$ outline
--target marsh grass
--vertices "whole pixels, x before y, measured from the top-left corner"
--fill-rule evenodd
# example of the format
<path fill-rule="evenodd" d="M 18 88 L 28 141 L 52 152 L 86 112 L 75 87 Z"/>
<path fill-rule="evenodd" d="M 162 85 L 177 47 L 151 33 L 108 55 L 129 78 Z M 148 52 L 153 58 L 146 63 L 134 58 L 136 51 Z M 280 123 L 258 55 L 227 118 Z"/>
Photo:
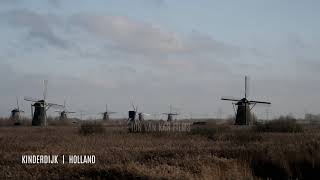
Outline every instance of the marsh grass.
<path fill-rule="evenodd" d="M 303 127 L 302 125 L 297 123 L 295 119 L 280 119 L 276 120 L 273 120 L 264 124 L 258 124 L 255 126 L 254 127 L 256 131 L 261 132 L 275 132 L 294 133 L 298 133 L 303 132 Z"/>
<path fill-rule="evenodd" d="M 128 133 L 126 126 L 120 126 L 105 124 L 83 123 L 82 125 L 52 126 L 45 128 L 20 126 L 0 127 L 0 174 L 0 179 L 113 179 L 259 179 L 320 179 L 320 130 L 315 127 L 303 126 L 304 131 L 297 133 L 290 133 L 295 131 L 258 131 L 252 128 L 227 125 L 207 124 L 203 126 L 195 126 L 190 133 L 166 133 L 158 134 Z M 22 154 L 96 154 L 97 163 L 93 165 L 74 165 L 68 164 L 60 165 L 22 165 L 20 159 Z"/>
<path fill-rule="evenodd" d="M 100 134 L 105 132 L 105 129 L 102 123 L 103 122 L 96 121 L 90 122 L 92 121 L 88 121 L 86 122 L 82 122 L 80 126 L 79 132 L 82 136 L 83 135 Z"/>

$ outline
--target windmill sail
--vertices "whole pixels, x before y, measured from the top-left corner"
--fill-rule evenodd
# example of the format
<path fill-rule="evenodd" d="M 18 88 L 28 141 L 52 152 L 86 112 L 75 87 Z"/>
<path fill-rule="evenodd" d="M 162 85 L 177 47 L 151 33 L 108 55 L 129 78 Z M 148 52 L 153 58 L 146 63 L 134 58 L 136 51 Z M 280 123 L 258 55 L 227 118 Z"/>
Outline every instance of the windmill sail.
<path fill-rule="evenodd" d="M 35 98 L 29 97 L 24 97 L 24 100 L 26 101 L 37 102 L 41 100 Z"/>

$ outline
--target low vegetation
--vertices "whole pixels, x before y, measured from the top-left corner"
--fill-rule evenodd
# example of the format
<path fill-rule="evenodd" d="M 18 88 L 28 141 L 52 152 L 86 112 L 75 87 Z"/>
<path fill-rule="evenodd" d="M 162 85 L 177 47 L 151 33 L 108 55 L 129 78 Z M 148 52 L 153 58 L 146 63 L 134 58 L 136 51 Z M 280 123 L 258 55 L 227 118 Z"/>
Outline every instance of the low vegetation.
<path fill-rule="evenodd" d="M 298 133 L 303 131 L 303 129 L 302 125 L 297 123 L 295 119 L 276 119 L 278 120 L 273 120 L 269 122 L 267 122 L 263 124 L 258 124 L 255 126 L 253 127 L 259 132 L 283 132 L 294 133 Z"/>
<path fill-rule="evenodd" d="M 85 122 L 81 123 L 81 125 L 79 131 L 80 134 L 85 135 L 97 134 L 104 133 L 105 131 L 105 129 L 102 123 L 103 122 L 92 121 L 94 122 Z"/>
<path fill-rule="evenodd" d="M 51 126 L 44 128 L 20 126 L 4 126 L 0 127 L 0 179 L 84 179 L 88 178 L 99 179 L 320 179 L 320 128 L 289 122 L 289 125 L 283 125 L 286 121 L 279 120 L 253 127 L 240 127 L 227 124 L 220 125 L 213 123 L 195 125 L 190 133 L 164 133 L 150 134 L 128 133 L 127 127 L 113 124 L 95 122 L 91 123 L 75 124 L 64 126 Z M 63 155 L 74 154 L 96 154 L 96 164 L 22 165 L 20 159 L 22 154 L 56 154 Z M 297 126 L 301 126 L 304 131 L 297 131 Z"/>

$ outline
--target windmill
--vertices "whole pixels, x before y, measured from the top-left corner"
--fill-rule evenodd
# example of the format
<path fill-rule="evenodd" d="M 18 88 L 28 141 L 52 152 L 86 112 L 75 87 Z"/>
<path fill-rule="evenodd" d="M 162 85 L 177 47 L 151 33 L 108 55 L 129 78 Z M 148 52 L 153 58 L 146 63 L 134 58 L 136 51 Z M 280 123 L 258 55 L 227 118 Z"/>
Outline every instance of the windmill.
<path fill-rule="evenodd" d="M 68 118 L 67 114 L 71 114 L 76 112 L 69 111 L 67 110 L 66 105 L 66 101 L 64 101 L 63 110 L 54 111 L 57 112 L 60 114 L 59 120 L 67 120 Z"/>
<path fill-rule="evenodd" d="M 21 117 L 21 113 L 25 112 L 22 110 L 20 110 L 19 105 L 18 96 L 16 99 L 16 106 L 17 104 L 16 108 L 14 108 L 11 112 L 10 120 L 11 119 L 15 121 L 15 123 L 13 124 L 18 125 L 21 123 L 19 122 Z"/>
<path fill-rule="evenodd" d="M 150 116 L 151 114 L 140 112 L 138 112 L 138 120 L 140 121 L 144 121 L 145 117 L 144 119 L 145 116 Z"/>
<path fill-rule="evenodd" d="M 128 122 L 131 123 L 135 121 L 138 108 L 138 107 L 133 104 L 133 101 L 131 104 L 133 108 L 133 110 L 129 110 L 128 113 L 129 118 L 128 116 Z"/>
<path fill-rule="evenodd" d="M 46 80 L 44 80 L 43 93 L 43 99 L 38 99 L 29 97 L 25 97 L 24 100 L 32 102 L 31 105 L 32 124 L 32 126 L 47 126 L 47 117 L 46 113 L 49 108 L 64 108 L 64 106 L 57 104 L 52 103 L 48 103 L 46 100 L 47 92 L 47 87 L 48 81 Z M 34 111 L 33 109 L 34 106 Z"/>
<path fill-rule="evenodd" d="M 132 102 L 131 104 L 133 108 L 133 110 L 131 110 L 127 113 L 130 113 L 128 114 L 129 116 L 128 121 L 130 122 L 134 122 L 136 119 L 136 115 L 138 115 L 138 119 L 139 121 L 143 121 L 144 120 L 144 116 L 147 115 L 147 116 L 151 115 L 146 113 L 140 112 L 138 112 L 138 106 L 133 104 Z"/>
<path fill-rule="evenodd" d="M 260 101 L 252 100 L 248 100 L 247 94 L 248 96 L 247 89 L 248 79 L 246 75 L 245 77 L 245 97 L 241 99 L 231 98 L 223 98 L 222 96 L 221 100 L 230 101 L 236 102 L 232 104 L 234 107 L 237 106 L 236 117 L 235 124 L 238 125 L 248 125 L 252 124 L 252 116 L 251 111 L 256 104 L 272 104 L 269 102 Z"/>
<path fill-rule="evenodd" d="M 167 115 L 167 121 L 170 122 L 173 120 L 173 116 L 175 116 L 180 115 L 176 112 L 174 112 L 173 113 L 172 108 L 173 110 L 172 105 L 170 105 L 169 110 L 169 112 L 167 113 L 162 113 L 166 115 Z"/>
<path fill-rule="evenodd" d="M 105 121 L 109 121 L 110 120 L 109 116 L 111 115 L 109 114 L 113 114 L 117 112 L 112 112 L 108 111 L 108 106 L 106 103 L 106 111 L 98 114 L 102 114 L 103 118 L 101 118 Z"/>

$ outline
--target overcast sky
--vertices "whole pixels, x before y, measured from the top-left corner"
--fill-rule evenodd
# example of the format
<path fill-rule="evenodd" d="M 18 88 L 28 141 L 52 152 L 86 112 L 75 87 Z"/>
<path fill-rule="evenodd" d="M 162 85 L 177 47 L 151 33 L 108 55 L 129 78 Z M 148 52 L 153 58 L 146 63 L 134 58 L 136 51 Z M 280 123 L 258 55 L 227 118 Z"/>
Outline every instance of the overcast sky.
<path fill-rule="evenodd" d="M 320 0 L 302 0 L 198 0 L 105 0 L 95 1 L 67 0 L 0 0 L 0 116 L 8 116 L 11 109 L 15 107 L 15 98 L 19 97 L 21 105 L 29 116 L 31 103 L 22 100 L 25 95 L 41 99 L 42 89 L 42 80 L 49 79 L 48 94 L 49 101 L 62 104 L 65 98 L 70 110 L 78 111 L 83 110 L 92 115 L 103 111 L 107 102 L 111 110 L 119 112 L 118 116 L 125 116 L 132 100 L 139 106 L 139 110 L 149 113 L 167 112 L 171 103 L 184 116 L 189 116 L 192 111 L 193 116 L 227 116 L 233 114 L 232 103 L 220 100 L 221 96 L 244 97 L 244 75 L 250 76 L 250 99 L 272 101 L 271 107 L 255 106 L 255 113 L 260 118 L 265 118 L 267 109 L 270 117 L 291 113 L 296 116 L 303 117 L 304 113 L 320 113 L 318 102 L 320 102 Z"/>

